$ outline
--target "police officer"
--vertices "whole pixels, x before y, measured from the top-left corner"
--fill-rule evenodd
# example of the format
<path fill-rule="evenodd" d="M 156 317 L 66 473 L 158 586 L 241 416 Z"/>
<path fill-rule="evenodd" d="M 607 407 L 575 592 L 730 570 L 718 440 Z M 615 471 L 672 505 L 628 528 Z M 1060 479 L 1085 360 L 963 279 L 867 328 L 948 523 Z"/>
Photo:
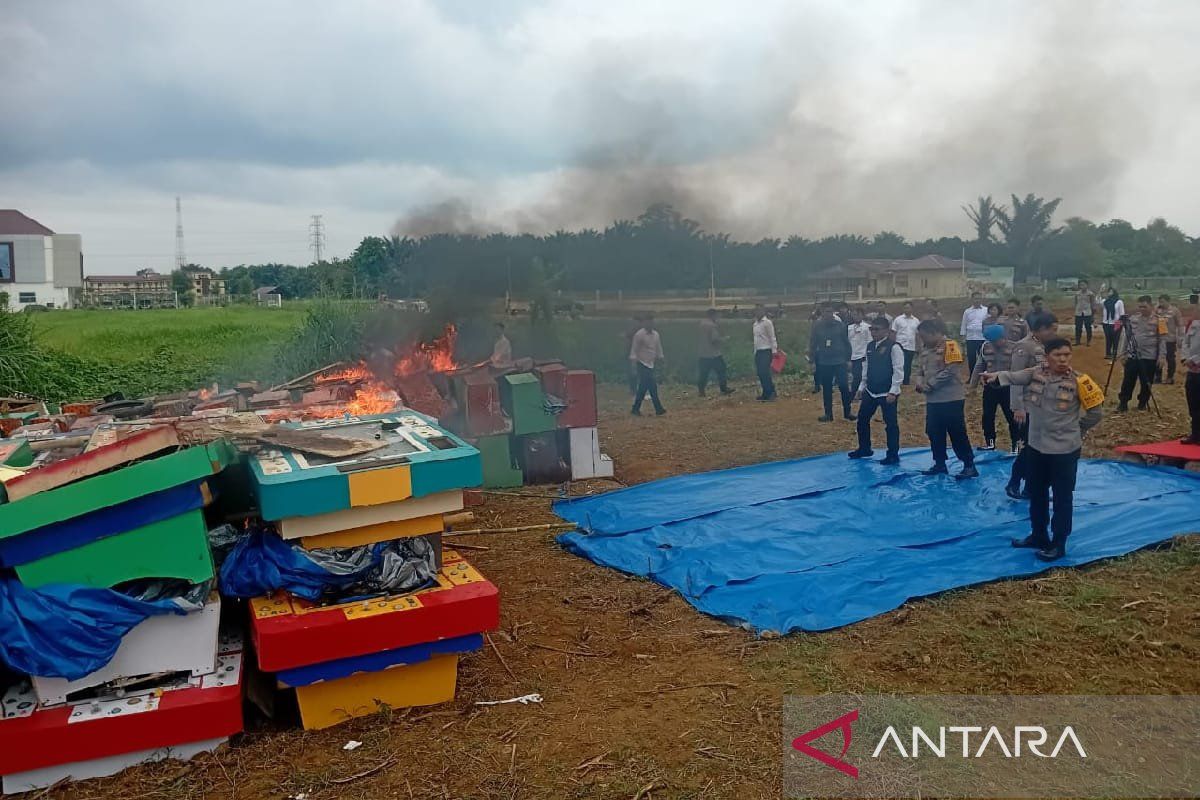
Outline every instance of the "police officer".
<path fill-rule="evenodd" d="M 1012 352 L 1011 371 L 1018 371 L 1043 364 L 1045 359 L 1044 342 L 1058 337 L 1058 320 L 1053 314 L 1044 311 L 1031 313 L 1027 320 L 1031 334 L 1015 344 Z M 1006 495 L 1015 500 L 1029 499 L 1028 493 L 1022 490 L 1021 485 L 1026 475 L 1024 450 L 1020 449 L 1011 469 L 1010 480 L 1005 489 Z M 1018 426 L 1018 436 L 1022 442 L 1026 441 L 1027 419 L 1022 390 L 1018 388 L 1010 388 L 1010 403 L 1013 413 L 1014 421 Z"/>
<path fill-rule="evenodd" d="M 917 369 L 913 375 L 915 391 L 924 395 L 926 400 L 926 431 L 930 441 L 934 465 L 923 473 L 929 475 L 948 474 L 946 439 L 950 438 L 955 454 L 963 464 L 963 468 L 955 477 L 960 480 L 978 477 L 964 417 L 964 358 L 955 341 L 946 339 L 947 330 L 943 321 L 929 318 L 918 325 L 917 332 L 923 346 L 917 357 Z"/>
<path fill-rule="evenodd" d="M 1013 547 L 1036 548 L 1038 559 L 1053 562 L 1065 556 L 1065 546 L 1072 529 L 1073 498 L 1083 435 L 1101 420 L 1103 394 L 1092 379 L 1073 370 L 1071 365 L 1072 345 L 1065 339 L 1056 337 L 1044 342 L 1045 364 L 1028 369 L 984 374 L 983 380 L 1022 390 L 1029 417 L 1028 438 L 1025 449 L 1027 464 L 1027 483 L 1031 501 L 1030 510 L 1031 533 L 1024 538 L 1012 540 Z M 1049 512 L 1053 493 L 1053 517 Z"/>
<path fill-rule="evenodd" d="M 1010 390 L 997 384 L 984 384 L 982 426 L 986 443 L 978 449 L 993 452 L 996 448 L 996 413 L 999 408 L 1003 413 L 1008 425 L 1012 452 L 1017 454 L 1020 437 L 1014 420 L 1010 399 Z M 984 329 L 985 342 L 980 352 L 980 357 L 968 383 L 972 387 L 977 386 L 984 372 L 993 373 L 1010 370 L 1015 343 L 1006 338 L 1006 331 L 1003 324 L 993 324 Z"/>
<path fill-rule="evenodd" d="M 890 466 L 899 465 L 898 401 L 904 370 L 905 360 L 901 346 L 891 338 L 889 322 L 881 315 L 870 322 L 871 342 L 867 345 L 862 378 L 856 389 L 855 399 L 861 401 L 857 419 L 858 448 L 847 455 L 853 459 L 872 457 L 870 424 L 876 410 L 880 409 L 885 425 L 887 448 L 886 457 L 879 462 Z"/>
<path fill-rule="evenodd" d="M 1138 298 L 1137 313 L 1122 321 L 1124 326 L 1123 332 L 1126 337 L 1127 347 L 1122 384 L 1118 396 L 1119 402 L 1117 413 L 1128 412 L 1128 402 L 1132 397 L 1135 384 L 1141 383 L 1138 399 L 1138 410 L 1147 410 L 1151 395 L 1151 385 L 1157 367 L 1164 356 L 1163 335 L 1165 324 L 1161 324 L 1150 295 L 1143 295 Z"/>

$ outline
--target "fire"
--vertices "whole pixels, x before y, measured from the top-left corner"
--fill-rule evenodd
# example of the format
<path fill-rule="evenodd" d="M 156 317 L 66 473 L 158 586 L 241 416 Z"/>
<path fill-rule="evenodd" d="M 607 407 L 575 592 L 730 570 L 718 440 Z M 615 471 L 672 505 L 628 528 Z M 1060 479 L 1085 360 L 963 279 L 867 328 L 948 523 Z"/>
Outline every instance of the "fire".
<path fill-rule="evenodd" d="M 373 380 L 364 384 L 357 389 L 353 398 L 344 404 L 329 406 L 315 406 L 304 411 L 304 416 L 312 418 L 331 418 L 343 416 L 347 414 L 355 416 L 378 414 L 391 412 L 401 405 L 401 399 L 397 393 L 385 384 Z"/>
<path fill-rule="evenodd" d="M 336 372 L 328 373 L 319 376 L 315 379 L 315 383 L 319 385 L 324 383 L 341 382 L 356 382 L 374 379 L 374 376 L 364 363 L 361 362 Z"/>
<path fill-rule="evenodd" d="M 446 326 L 443 333 L 430 342 L 422 342 L 410 348 L 408 352 L 398 358 L 393 371 L 396 377 L 403 378 L 418 372 L 428 371 L 445 372 L 456 369 L 458 365 L 454 358 L 457 330 L 453 324 Z"/>
<path fill-rule="evenodd" d="M 198 398 L 201 402 L 209 400 L 213 394 L 212 390 L 205 388 L 200 388 L 197 393 Z"/>
<path fill-rule="evenodd" d="M 302 409 L 302 416 L 309 419 L 336 418 L 347 414 L 356 416 L 387 413 L 402 407 L 403 401 L 414 402 L 410 394 L 422 395 L 421 402 L 428 406 L 432 403 L 432 398 L 423 396 L 431 393 L 440 401 L 440 396 L 428 377 L 431 372 L 448 372 L 459 367 L 454 357 L 457 331 L 453 325 L 448 325 L 441 335 L 429 342 L 418 342 L 395 350 L 397 354 L 391 366 L 391 375 L 387 374 L 387 366 L 359 362 L 339 370 L 323 374 L 314 378 L 314 385 L 339 390 L 331 384 L 342 384 L 346 393 L 353 389 L 353 397 L 345 402 L 333 402 L 319 401 Z M 397 389 L 403 390 L 403 399 Z"/>

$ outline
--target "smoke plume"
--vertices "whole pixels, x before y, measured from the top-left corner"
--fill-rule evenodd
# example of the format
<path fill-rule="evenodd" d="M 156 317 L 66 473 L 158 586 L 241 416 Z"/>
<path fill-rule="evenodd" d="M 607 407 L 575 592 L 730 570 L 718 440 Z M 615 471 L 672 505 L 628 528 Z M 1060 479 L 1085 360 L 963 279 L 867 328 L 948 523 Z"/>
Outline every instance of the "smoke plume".
<path fill-rule="evenodd" d="M 1063 214 L 1105 219 L 1131 156 L 1150 147 L 1158 111 L 1143 66 L 1122 58 L 1120 42 L 1130 34 L 1113 4 L 1065 2 L 1004 6 L 969 3 L 955 13 L 942 3 L 920 5 L 893 39 L 879 31 L 850 50 L 827 46 L 846 18 L 809 12 L 781 27 L 739 79 L 754 92 L 751 101 L 734 92 L 718 98 L 686 76 L 642 75 L 639 52 L 597 55 L 562 106 L 589 138 L 568 165 L 545 176 L 538 195 L 514 204 L 484 180 L 471 197 L 447 196 L 409 212 L 396 223 L 395 232 L 416 237 L 428 233 L 544 232 L 604 225 L 635 217 L 653 203 L 668 203 L 709 230 L 728 232 L 739 238 L 895 231 L 914 237 L 971 233 L 959 206 L 987 193 L 1004 202 L 1011 193 L 1064 197 Z M 921 39 L 906 39 L 903 30 L 927 31 Z M 966 25 L 977 34 L 964 41 L 958 34 Z"/>

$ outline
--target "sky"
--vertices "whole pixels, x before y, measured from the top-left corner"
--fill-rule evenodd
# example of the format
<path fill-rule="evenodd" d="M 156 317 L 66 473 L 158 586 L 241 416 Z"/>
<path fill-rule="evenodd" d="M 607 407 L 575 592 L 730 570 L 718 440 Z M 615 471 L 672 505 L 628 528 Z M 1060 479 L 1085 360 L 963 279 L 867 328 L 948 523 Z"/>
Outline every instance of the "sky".
<path fill-rule="evenodd" d="M 82 234 L 88 274 L 124 274 L 143 267 L 170 270 L 175 254 L 175 196 L 182 198 L 187 260 L 215 267 L 249 263 L 310 263 L 310 216 L 322 215 L 328 256 L 347 256 L 365 235 L 601 228 L 616 218 L 633 218 L 652 202 L 670 202 L 706 227 L 746 239 L 894 230 L 910 238 L 972 234 L 961 206 L 986 193 L 1004 201 L 1012 193 L 1063 197 L 1059 217 L 1124 218 L 1140 225 L 1159 215 L 1200 236 L 1200 3 L 995 0 L 757 0 L 753 3 L 646 0 L 271 0 L 180 3 L 127 0 L 5 0 L 0 48 L 0 208 L 18 208 L 56 231 Z"/>

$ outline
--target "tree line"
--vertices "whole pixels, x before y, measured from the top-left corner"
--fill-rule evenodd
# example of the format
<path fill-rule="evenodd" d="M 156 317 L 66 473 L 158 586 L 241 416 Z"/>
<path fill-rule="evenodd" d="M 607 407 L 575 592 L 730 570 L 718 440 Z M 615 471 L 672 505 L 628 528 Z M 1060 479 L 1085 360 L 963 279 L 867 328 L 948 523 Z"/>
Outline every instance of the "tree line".
<path fill-rule="evenodd" d="M 897 232 L 883 231 L 871 236 L 840 234 L 811 239 L 799 235 L 748 242 L 735 240 L 728 233 L 710 232 L 666 203 L 653 205 L 635 219 L 616 221 L 602 230 L 558 231 L 552 234 L 437 234 L 420 237 L 366 236 L 350 256 L 305 266 L 278 264 L 244 265 L 220 270 L 230 294 L 245 295 L 262 286 L 274 286 L 286 298 L 330 297 L 425 296 L 440 289 L 488 297 L 501 297 L 510 290 L 519 297 L 545 296 L 555 290 L 625 292 L 708 289 L 712 275 L 718 287 L 798 288 L 819 271 L 851 258 L 901 259 L 933 254 L 1015 269 L 1018 283 L 1069 277 L 1188 275 L 1200 272 L 1200 242 L 1159 217 L 1140 227 L 1119 218 L 1099 224 L 1074 216 L 1057 225 L 1053 219 L 1061 200 L 1028 195 L 1002 203 L 987 195 L 962 208 L 975 230 L 973 239 L 952 236 L 911 242 Z"/>

